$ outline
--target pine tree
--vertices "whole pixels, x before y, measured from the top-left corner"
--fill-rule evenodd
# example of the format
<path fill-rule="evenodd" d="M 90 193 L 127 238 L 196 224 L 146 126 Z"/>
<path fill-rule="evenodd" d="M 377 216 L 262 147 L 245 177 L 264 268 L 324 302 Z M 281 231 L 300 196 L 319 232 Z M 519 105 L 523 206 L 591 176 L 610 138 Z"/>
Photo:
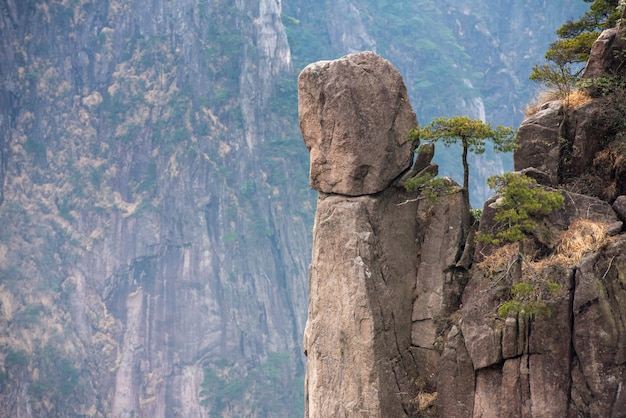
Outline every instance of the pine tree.
<path fill-rule="evenodd" d="M 412 129 L 409 134 L 409 139 L 413 140 L 417 139 L 433 143 L 441 141 L 444 145 L 448 147 L 454 144 L 459 144 L 463 147 L 462 162 L 464 172 L 463 183 L 463 191 L 466 207 L 470 208 L 469 197 L 469 174 L 468 153 L 481 154 L 485 152 L 487 143 L 491 143 L 496 151 L 503 152 L 513 151 L 515 147 L 515 133 L 513 129 L 500 126 L 494 127 L 490 124 L 463 116 L 457 116 L 449 118 L 435 118 L 429 125 Z"/>
<path fill-rule="evenodd" d="M 559 39 L 551 44 L 545 55 L 546 63 L 542 65 L 536 64 L 533 68 L 530 79 L 543 84 L 547 87 L 555 90 L 560 99 L 567 99 L 572 89 L 580 78 L 583 69 L 583 65 L 589 58 L 591 47 L 602 31 L 616 26 L 621 14 L 620 0 L 583 0 L 587 3 L 591 3 L 590 8 L 579 20 L 569 20 L 556 31 Z"/>
<path fill-rule="evenodd" d="M 538 225 L 538 219 L 563 206 L 564 198 L 560 192 L 547 190 L 537 184 L 535 180 L 527 176 L 516 173 L 506 173 L 501 175 L 493 176 L 488 179 L 489 186 L 494 189 L 499 196 L 495 205 L 496 213 L 493 220 L 504 226 L 499 232 L 477 234 L 477 240 L 484 242 L 498 245 L 504 243 L 518 243 L 518 253 L 513 272 L 513 285 L 511 291 L 513 298 L 502 305 L 499 310 L 499 315 L 507 316 L 510 311 L 523 311 L 528 315 L 539 313 L 549 314 L 546 305 L 538 297 L 543 287 L 553 294 L 561 290 L 559 284 L 549 281 L 541 281 L 537 274 L 526 260 L 524 246 L 524 240 Z M 522 266 L 523 262 L 531 272 L 530 277 L 522 278 Z"/>

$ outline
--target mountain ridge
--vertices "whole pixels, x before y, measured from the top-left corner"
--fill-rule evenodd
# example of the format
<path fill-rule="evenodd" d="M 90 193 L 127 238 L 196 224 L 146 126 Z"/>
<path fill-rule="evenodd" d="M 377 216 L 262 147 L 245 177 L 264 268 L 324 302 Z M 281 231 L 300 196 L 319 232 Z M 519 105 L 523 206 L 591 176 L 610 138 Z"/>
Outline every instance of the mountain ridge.
<path fill-rule="evenodd" d="M 411 27 L 410 16 L 420 16 L 414 5 L 348 1 L 325 3 L 323 8 L 304 2 L 153 1 L 148 4 L 132 0 L 0 1 L 0 328 L 0 414 L 8 416 L 294 416 L 303 412 L 304 361 L 302 347 L 307 299 L 307 276 L 315 200 L 308 188 L 306 152 L 297 126 L 295 77 L 305 63 L 346 53 L 341 37 L 352 32 L 337 11 L 358 11 L 365 42 L 352 47 L 372 46 L 410 69 L 411 45 L 431 51 L 433 42 L 392 28 Z M 461 48 L 448 37 L 447 43 L 464 66 L 468 65 Z M 424 14 L 447 16 L 432 9 L 433 2 L 424 2 Z M 395 32 L 400 42 L 395 46 L 388 36 Z M 424 35 L 426 26 L 415 27 Z M 441 31 L 452 34 L 442 23 Z"/>

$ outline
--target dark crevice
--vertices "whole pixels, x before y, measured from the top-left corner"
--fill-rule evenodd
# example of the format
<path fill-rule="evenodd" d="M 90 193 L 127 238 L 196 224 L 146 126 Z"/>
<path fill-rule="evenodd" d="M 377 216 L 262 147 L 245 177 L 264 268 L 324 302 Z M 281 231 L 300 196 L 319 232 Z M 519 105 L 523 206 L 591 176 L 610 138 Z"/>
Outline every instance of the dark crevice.
<path fill-rule="evenodd" d="M 578 308 L 578 309 L 575 313 L 579 315 L 583 313 L 589 308 L 599 302 L 599 298 L 595 298 L 587 302 Z M 573 305 L 572 307 L 572 311 L 574 312 L 573 309 Z"/>
<path fill-rule="evenodd" d="M 400 382 L 401 377 L 398 376 L 397 368 L 400 368 L 400 372 L 404 371 L 406 375 L 406 369 L 404 363 L 404 358 L 400 346 L 398 342 L 398 338 L 396 326 L 395 321 L 395 316 L 393 312 L 391 312 L 391 324 L 393 329 L 395 346 L 396 348 L 397 356 L 391 359 L 392 371 L 394 375 L 394 379 L 398 392 L 401 396 L 405 393 Z M 401 406 L 406 416 L 411 416 L 411 412 L 404 401 L 401 401 Z"/>
<path fill-rule="evenodd" d="M 573 383 L 572 376 L 573 369 L 577 360 L 577 355 L 575 350 L 574 341 L 575 324 L 574 303 L 574 299 L 576 288 L 576 275 L 578 271 L 576 267 L 572 269 L 570 277 L 571 288 L 569 290 L 570 299 L 569 297 L 570 322 L 569 326 L 570 332 L 570 343 L 569 380 L 570 386 L 569 390 L 567 394 L 568 398 L 568 405 L 572 406 L 574 403 L 572 399 L 572 387 Z"/>

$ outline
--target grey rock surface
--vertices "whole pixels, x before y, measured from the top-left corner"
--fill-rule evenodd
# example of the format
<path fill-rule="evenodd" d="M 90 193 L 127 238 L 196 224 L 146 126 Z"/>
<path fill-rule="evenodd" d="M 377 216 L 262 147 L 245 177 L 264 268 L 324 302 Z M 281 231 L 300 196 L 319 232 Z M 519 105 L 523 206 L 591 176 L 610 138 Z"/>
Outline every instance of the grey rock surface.
<path fill-rule="evenodd" d="M 546 173 L 553 185 L 558 184 L 559 176 L 560 140 L 560 128 L 563 118 L 563 107 L 560 101 L 553 101 L 545 104 L 538 112 L 524 120 L 518 130 L 517 135 L 519 146 L 514 155 L 514 168 L 518 171 L 529 167 L 533 167 Z"/>
<path fill-rule="evenodd" d="M 406 225 L 415 225 L 416 203 L 398 205 L 411 197 L 408 193 L 390 189 L 375 197 L 346 198 L 339 196 L 321 196 L 316 214 L 313 242 L 314 246 L 309 278 L 310 290 L 310 301 L 304 345 L 308 359 L 306 385 L 306 417 L 347 416 L 405 416 L 404 408 L 409 408 L 418 370 L 409 351 L 411 342 L 410 323 L 416 268 L 413 258 L 404 255 L 417 253 L 416 230 Z"/>
<path fill-rule="evenodd" d="M 301 131 L 311 159 L 310 174 L 311 187 L 321 192 L 355 196 L 378 193 L 386 188 L 396 178 L 411 167 L 416 142 L 407 142 L 408 131 L 417 125 L 417 120 L 411 107 L 405 85 L 399 73 L 389 62 L 372 52 L 364 52 L 346 56 L 334 61 L 323 61 L 311 64 L 300 73 L 298 84 L 299 112 Z"/>

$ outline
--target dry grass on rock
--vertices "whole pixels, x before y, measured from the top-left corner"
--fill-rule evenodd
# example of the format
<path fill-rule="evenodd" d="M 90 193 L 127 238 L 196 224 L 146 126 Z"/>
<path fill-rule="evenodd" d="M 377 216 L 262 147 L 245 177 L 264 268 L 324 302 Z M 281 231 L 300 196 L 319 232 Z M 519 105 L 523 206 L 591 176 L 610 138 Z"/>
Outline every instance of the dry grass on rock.
<path fill-rule="evenodd" d="M 490 276 L 496 275 L 498 273 L 506 271 L 515 258 L 518 254 L 518 244 L 514 243 L 509 243 L 498 248 L 490 254 L 485 257 L 476 267 Z"/>
<path fill-rule="evenodd" d="M 575 265 L 588 253 L 598 251 L 612 241 L 611 237 L 607 235 L 606 231 L 607 225 L 603 223 L 584 219 L 579 219 L 571 224 L 568 230 L 563 233 L 557 246 L 556 253 L 549 258 L 550 264 L 554 264 L 562 266 Z"/>
<path fill-rule="evenodd" d="M 592 97 L 588 95 L 586 91 L 582 90 L 572 90 L 567 98 L 562 98 L 556 90 L 546 90 L 539 93 L 526 107 L 524 113 L 527 118 L 537 113 L 547 103 L 559 100 L 561 100 L 562 104 L 568 109 L 573 110 L 578 108 L 592 101 Z"/>
<path fill-rule="evenodd" d="M 594 99 L 584 90 L 575 90 L 570 93 L 568 98 L 563 101 L 565 106 L 572 110 L 579 108 L 588 103 Z"/>
<path fill-rule="evenodd" d="M 425 392 L 420 392 L 417 396 L 418 409 L 421 417 L 437 417 L 437 404 L 438 392 L 429 393 Z"/>
<path fill-rule="evenodd" d="M 555 252 L 549 257 L 533 261 L 528 260 L 531 267 L 538 272 L 547 267 L 554 266 L 565 267 L 577 265 L 586 254 L 597 251 L 614 240 L 606 232 L 607 225 L 601 222 L 592 221 L 587 219 L 578 219 L 572 223 L 568 229 L 562 233 Z M 516 243 L 504 245 L 496 250 L 475 267 L 491 276 L 507 271 L 517 255 L 518 247 Z"/>

